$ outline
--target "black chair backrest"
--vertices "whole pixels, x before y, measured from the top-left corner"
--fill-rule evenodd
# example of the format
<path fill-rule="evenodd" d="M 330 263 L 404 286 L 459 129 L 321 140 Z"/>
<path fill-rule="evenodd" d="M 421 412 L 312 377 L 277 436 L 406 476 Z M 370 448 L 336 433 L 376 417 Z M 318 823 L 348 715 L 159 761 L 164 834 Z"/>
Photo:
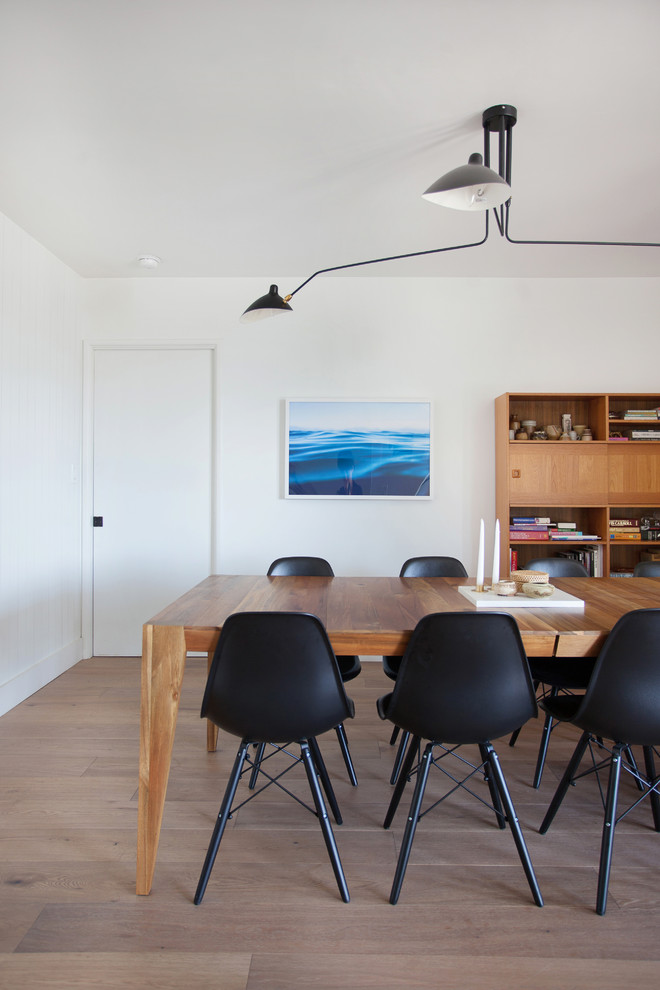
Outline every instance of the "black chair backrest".
<path fill-rule="evenodd" d="M 461 562 L 457 558 L 446 556 L 421 556 L 407 559 L 402 566 L 400 573 L 400 577 L 467 577 L 467 571 Z"/>
<path fill-rule="evenodd" d="M 388 718 L 401 728 L 426 739 L 461 744 L 487 741 L 515 730 L 536 713 L 537 709 L 533 685 L 518 626 L 510 613 L 450 612 L 426 615 L 417 624 L 403 658 L 388 710 Z"/>
<path fill-rule="evenodd" d="M 328 561 L 320 557 L 308 556 L 290 556 L 279 558 L 273 561 L 267 571 L 267 576 L 334 576 L 334 572 Z"/>
<path fill-rule="evenodd" d="M 610 633 L 598 657 L 582 704 L 572 721 L 581 728 L 608 739 L 633 745 L 650 746 L 660 744 L 660 609 L 642 609 L 629 612 L 620 618 Z"/>
<path fill-rule="evenodd" d="M 224 623 L 211 666 L 201 710 L 201 718 L 208 718 L 221 728 L 237 736 L 256 741 L 283 742 L 316 736 L 336 726 L 352 715 L 351 704 L 346 696 L 335 657 L 324 627 L 316 616 L 300 612 L 244 612 L 232 614 Z"/>
<path fill-rule="evenodd" d="M 525 569 L 543 572 L 547 572 L 550 577 L 589 577 L 588 571 L 579 561 L 568 558 L 554 557 L 540 558 L 531 560 L 524 565 Z"/>
<path fill-rule="evenodd" d="M 634 577 L 660 577 L 660 560 L 646 560 L 637 563 L 634 568 Z"/>

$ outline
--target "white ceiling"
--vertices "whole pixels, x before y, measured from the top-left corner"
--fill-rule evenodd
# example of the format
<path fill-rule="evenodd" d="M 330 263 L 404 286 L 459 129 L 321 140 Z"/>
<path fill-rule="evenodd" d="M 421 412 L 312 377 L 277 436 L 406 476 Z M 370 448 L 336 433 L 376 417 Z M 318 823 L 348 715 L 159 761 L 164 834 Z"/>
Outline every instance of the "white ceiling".
<path fill-rule="evenodd" d="M 261 0 L 0 0 L 0 210 L 83 276 L 252 276 L 304 278 L 319 268 L 476 240 L 481 236 L 484 216 L 444 210 L 420 199 L 425 187 L 483 147 L 482 110 L 501 101 L 519 108 L 513 143 L 511 234 L 520 238 L 660 241 L 659 0 Z M 494 231 L 485 247 L 357 269 L 358 275 L 627 276 L 660 274 L 660 249 L 509 246 Z M 136 258 L 146 252 L 163 258 L 156 275 L 140 270 Z"/>

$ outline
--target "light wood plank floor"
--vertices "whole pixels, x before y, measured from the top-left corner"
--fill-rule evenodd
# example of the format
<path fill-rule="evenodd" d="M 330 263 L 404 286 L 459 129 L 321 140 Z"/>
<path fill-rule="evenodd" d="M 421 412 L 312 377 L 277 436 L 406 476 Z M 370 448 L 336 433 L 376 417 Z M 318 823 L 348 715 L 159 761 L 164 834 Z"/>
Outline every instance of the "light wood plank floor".
<path fill-rule="evenodd" d="M 576 735 L 564 726 L 555 731 L 542 789 L 530 788 L 541 720 L 526 725 L 514 749 L 501 739 L 498 749 L 546 902 L 541 910 L 533 904 L 509 831 L 497 830 L 491 813 L 473 799 L 456 795 L 421 821 L 399 904 L 394 908 L 387 902 L 407 805 L 406 797 L 390 831 L 381 828 L 391 789 L 388 781 L 394 750 L 389 747 L 389 726 L 378 719 L 374 699 L 391 688 L 378 663 L 365 663 L 362 676 L 348 685 L 358 713 L 347 729 L 359 779 L 356 790 L 348 784 L 333 732 L 321 741 L 345 820 L 335 831 L 352 898 L 349 905 L 341 903 L 316 820 L 295 803 L 270 789 L 231 820 L 202 906 L 193 906 L 193 894 L 237 740 L 221 734 L 218 753 L 205 752 L 205 728 L 198 715 L 205 677 L 205 661 L 188 660 L 154 887 L 148 898 L 134 894 L 137 792 L 139 660 L 99 659 L 82 662 L 0 720 L 0 988 L 211 988 L 229 990 L 442 988 L 446 990 L 616 988 L 657 985 L 660 971 L 660 837 L 651 828 L 650 810 L 643 806 L 618 827 L 608 911 L 602 919 L 594 911 L 601 813 L 594 785 L 586 782 L 571 791 L 550 832 L 542 838 L 537 830 Z"/>

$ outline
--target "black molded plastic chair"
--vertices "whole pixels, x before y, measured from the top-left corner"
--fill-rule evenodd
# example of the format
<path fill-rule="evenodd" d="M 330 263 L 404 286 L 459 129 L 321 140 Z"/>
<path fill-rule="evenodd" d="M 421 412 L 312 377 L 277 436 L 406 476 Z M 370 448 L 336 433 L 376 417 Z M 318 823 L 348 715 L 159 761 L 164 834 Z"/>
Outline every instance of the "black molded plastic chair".
<path fill-rule="evenodd" d="M 551 657 L 529 658 L 530 669 L 535 685 L 545 685 L 543 696 L 555 697 L 561 692 L 583 691 L 587 688 L 595 662 L 594 658 L 574 657 L 557 658 Z M 525 569 L 546 572 L 552 577 L 589 577 L 586 567 L 571 558 L 550 557 L 534 559 L 525 564 Z M 533 782 L 534 788 L 538 789 L 541 782 L 551 734 L 556 722 L 546 711 Z M 510 739 L 510 745 L 514 745 L 518 734 L 518 729 Z"/>
<path fill-rule="evenodd" d="M 467 572 L 461 561 L 456 558 L 448 556 L 421 556 L 407 559 L 402 566 L 399 577 L 468 577 Z M 401 738 L 392 771 L 390 782 L 394 785 L 400 770 L 409 736 L 405 732 Z M 383 656 L 382 663 L 385 674 L 392 680 L 396 680 L 402 659 L 400 656 Z M 395 744 L 398 734 L 398 730 L 396 726 L 390 738 L 390 745 Z"/>
<path fill-rule="evenodd" d="M 334 572 L 328 561 L 323 558 L 311 556 L 290 556 L 279 558 L 273 561 L 267 571 L 268 576 L 323 576 L 334 577 Z M 337 724 L 335 728 L 343 759 L 352 785 L 357 787 L 357 779 L 349 748 L 345 730 L 343 724 Z M 336 656 L 343 683 L 346 683 L 359 675 L 361 671 L 361 665 L 359 656 Z"/>
<path fill-rule="evenodd" d="M 276 776 L 270 776 L 265 766 L 267 758 L 260 756 L 259 773 L 269 779 L 265 787 L 275 784 L 289 794 L 280 782 L 281 777 L 300 761 L 304 764 L 314 804 L 342 900 L 349 902 L 349 894 L 334 837 L 317 777 L 318 772 L 331 803 L 336 803 L 314 738 L 355 714 L 353 703 L 347 698 L 332 648 L 323 625 L 317 617 L 304 613 L 272 612 L 246 612 L 231 615 L 224 623 L 209 673 L 200 715 L 241 739 L 208 850 L 194 899 L 196 905 L 202 900 L 228 819 L 242 804 L 232 808 L 241 775 L 254 767 L 249 748 L 255 744 L 272 744 L 274 754 L 282 752 L 292 757 L 292 763 Z M 300 758 L 293 757 L 285 747 L 294 739 L 300 746 Z M 261 792 L 262 788 L 245 799 L 250 801 Z"/>
<path fill-rule="evenodd" d="M 627 613 L 614 626 L 599 656 L 586 694 L 582 697 L 561 696 L 547 699 L 541 703 L 546 710 L 584 730 L 540 827 L 542 835 L 547 831 L 570 786 L 575 780 L 596 773 L 601 795 L 600 772 L 609 765 L 609 773 L 601 847 L 596 909 L 599 915 L 605 914 L 612 857 L 615 827 L 622 818 L 646 797 L 650 797 L 655 831 L 660 833 L 660 778 L 656 773 L 654 757 L 660 742 L 660 609 L 643 609 Z M 616 816 L 621 768 L 631 775 L 642 793 L 627 810 Z M 646 773 L 640 773 L 633 759 L 624 759 L 633 744 L 642 746 Z M 580 774 L 579 767 L 587 747 L 592 755 L 592 765 Z M 598 739 L 613 740 L 613 746 L 607 750 Z"/>
<path fill-rule="evenodd" d="M 548 573 L 549 577 L 589 577 L 588 571 L 579 561 L 568 558 L 556 557 L 549 557 L 547 558 L 537 558 L 530 561 L 525 564 L 525 569 Z"/>
<path fill-rule="evenodd" d="M 523 836 L 499 762 L 491 740 L 511 731 L 534 715 L 537 708 L 533 685 L 519 630 L 513 616 L 503 613 L 458 612 L 429 614 L 417 624 L 403 659 L 393 692 L 377 700 L 379 714 L 412 735 L 384 823 L 389 828 L 416 759 L 421 740 L 428 740 L 417 771 L 416 784 L 402 843 L 389 903 L 397 904 L 418 821 L 428 811 L 420 812 L 430 767 L 435 766 L 451 780 L 449 791 L 427 810 L 431 810 L 460 786 L 484 803 L 490 804 L 467 785 L 477 775 L 483 775 L 490 793 L 490 801 L 500 829 L 509 823 L 526 876 L 536 904 L 542 906 L 543 902 Z M 464 744 L 476 744 L 481 760 L 475 765 L 462 753 L 457 758 L 469 771 L 463 779 L 444 769 L 443 762 Z"/>
<path fill-rule="evenodd" d="M 637 563 L 634 568 L 634 577 L 660 577 L 660 560 L 655 561 L 645 560 Z"/>

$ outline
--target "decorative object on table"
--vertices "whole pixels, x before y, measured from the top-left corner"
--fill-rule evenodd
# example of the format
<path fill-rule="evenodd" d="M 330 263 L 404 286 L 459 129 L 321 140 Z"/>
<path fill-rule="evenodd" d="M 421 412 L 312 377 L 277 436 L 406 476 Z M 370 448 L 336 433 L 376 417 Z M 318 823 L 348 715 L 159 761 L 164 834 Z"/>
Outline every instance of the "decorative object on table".
<path fill-rule="evenodd" d="M 572 427 L 572 416 L 568 413 L 564 413 L 561 417 L 562 433 L 570 434 Z"/>
<path fill-rule="evenodd" d="M 524 584 L 529 583 L 536 583 L 543 584 L 548 583 L 549 578 L 549 574 L 546 572 L 527 570 L 522 570 L 512 571 L 510 577 L 516 584 L 520 592 Z"/>
<path fill-rule="evenodd" d="M 517 584 L 513 581 L 501 580 L 493 583 L 491 590 L 500 597 L 509 597 L 517 594 L 518 589 Z"/>
<path fill-rule="evenodd" d="M 581 439 L 584 433 L 588 428 L 586 425 L 579 425 L 575 424 L 573 428 L 579 439 Z"/>
<path fill-rule="evenodd" d="M 528 440 L 528 433 L 524 430 L 519 430 L 515 435 L 515 439 L 518 441 L 524 441 Z"/>
<path fill-rule="evenodd" d="M 582 434 L 581 438 L 580 438 L 583 442 L 590 441 L 593 439 L 592 435 L 592 431 L 587 427 Z"/>
<path fill-rule="evenodd" d="M 480 521 L 480 526 L 478 552 L 476 576 L 476 584 L 475 591 L 481 594 L 484 590 L 484 521 L 482 517 Z"/>
<path fill-rule="evenodd" d="M 382 257 L 322 268 L 314 272 L 286 296 L 280 296 L 277 285 L 270 285 L 270 292 L 253 302 L 241 315 L 241 322 L 249 322 L 291 311 L 290 299 L 319 275 L 375 264 L 477 247 L 485 243 L 489 236 L 489 213 L 491 209 L 500 235 L 507 243 L 532 246 L 553 244 L 559 246 L 583 245 L 617 247 L 660 247 L 660 242 L 633 242 L 526 239 L 514 238 L 510 233 L 512 130 L 517 121 L 517 108 L 511 105 L 498 104 L 484 110 L 481 117 L 484 134 L 484 155 L 477 153 L 470 155 L 468 164 L 453 169 L 430 186 L 423 194 L 424 198 L 435 204 L 465 211 L 480 211 L 486 213 L 483 237 L 474 241 L 438 248 Z M 498 155 L 492 159 L 499 160 L 498 172 L 484 165 L 482 161 L 491 162 L 491 135 L 498 135 Z"/>
<path fill-rule="evenodd" d="M 306 400 L 289 400 L 286 404 L 285 498 L 331 498 L 427 499 L 431 497 L 431 403 L 427 401 L 390 400 L 386 401 Z"/>
<path fill-rule="evenodd" d="M 529 583 L 529 582 L 522 585 L 522 593 L 530 598 L 548 598 L 552 596 L 556 590 L 553 585 L 546 583 Z"/>
<path fill-rule="evenodd" d="M 562 430 L 556 425 L 550 424 L 546 426 L 546 433 L 549 440 L 555 441 L 559 440 L 562 434 Z"/>
<path fill-rule="evenodd" d="M 478 609 L 485 609 L 492 608 L 506 611 L 510 609 L 527 608 L 537 609 L 541 608 L 564 609 L 584 609 L 584 600 L 555 587 L 553 596 L 544 598 L 531 598 L 522 593 L 506 597 L 501 596 L 490 588 L 482 593 L 476 593 L 473 586 L 459 586 L 458 592 Z"/>
<path fill-rule="evenodd" d="M 499 519 L 496 519 L 495 525 L 494 542 L 492 572 L 492 584 L 493 586 L 499 582 L 500 576 L 500 524 Z"/>

